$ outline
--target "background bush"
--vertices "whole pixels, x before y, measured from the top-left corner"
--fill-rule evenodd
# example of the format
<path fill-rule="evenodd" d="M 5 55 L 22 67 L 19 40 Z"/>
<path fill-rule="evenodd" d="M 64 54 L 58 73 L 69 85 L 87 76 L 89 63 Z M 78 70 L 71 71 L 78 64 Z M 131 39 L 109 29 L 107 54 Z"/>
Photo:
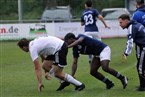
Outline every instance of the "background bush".
<path fill-rule="evenodd" d="M 70 5 L 72 13 L 74 13 L 72 14 L 78 18 L 80 17 L 81 13 L 84 8 L 84 4 L 85 0 L 20 0 L 22 1 L 23 9 L 23 18 L 24 20 L 33 19 L 33 20 L 36 19 L 40 18 L 43 11 L 46 7 L 63 6 L 65 6 Z M 18 0 L 0 0 L 0 20 L 17 20 L 18 18 Z M 93 7 L 97 8 L 100 12 L 103 8 L 120 7 L 124 7 L 124 0 L 92 0 L 93 2 Z"/>

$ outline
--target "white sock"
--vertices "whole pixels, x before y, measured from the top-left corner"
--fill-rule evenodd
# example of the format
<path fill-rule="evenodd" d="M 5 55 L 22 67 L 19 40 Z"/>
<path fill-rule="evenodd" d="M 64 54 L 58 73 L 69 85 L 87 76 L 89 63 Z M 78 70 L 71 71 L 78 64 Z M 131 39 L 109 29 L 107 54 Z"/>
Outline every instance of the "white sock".
<path fill-rule="evenodd" d="M 75 79 L 70 75 L 69 74 L 65 74 L 65 80 L 77 86 L 81 86 L 79 85 L 83 84 L 79 81 Z"/>
<path fill-rule="evenodd" d="M 106 82 L 107 78 L 105 78 L 101 81 Z"/>
<path fill-rule="evenodd" d="M 118 79 L 121 74 L 118 72 L 116 76 Z"/>

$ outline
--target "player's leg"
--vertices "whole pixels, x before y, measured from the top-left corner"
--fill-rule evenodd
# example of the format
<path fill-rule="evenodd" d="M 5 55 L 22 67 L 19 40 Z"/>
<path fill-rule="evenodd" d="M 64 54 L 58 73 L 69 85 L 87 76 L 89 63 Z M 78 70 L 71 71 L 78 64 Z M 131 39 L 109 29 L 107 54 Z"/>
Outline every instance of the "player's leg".
<path fill-rule="evenodd" d="M 125 76 L 123 76 L 118 72 L 112 68 L 109 67 L 110 58 L 111 52 L 110 48 L 108 47 L 104 48 L 105 49 L 101 52 L 100 56 L 101 60 L 100 58 L 101 62 L 101 65 L 103 70 L 108 73 L 114 76 L 119 79 L 121 80 L 119 81 L 121 81 L 123 85 L 123 89 L 125 89 L 127 85 L 127 77 Z"/>
<path fill-rule="evenodd" d="M 43 69 L 47 72 L 49 72 L 52 67 L 53 63 L 53 61 L 51 60 L 44 60 L 42 66 Z"/>
<path fill-rule="evenodd" d="M 140 50 L 141 51 L 140 54 L 139 59 L 138 57 L 137 68 L 139 78 L 140 84 L 139 88 L 136 90 L 141 91 L 145 91 L 145 48 Z"/>
<path fill-rule="evenodd" d="M 100 59 L 99 57 L 93 57 L 92 63 L 90 67 L 90 74 L 93 76 L 106 84 L 106 89 L 109 89 L 113 87 L 115 85 L 111 82 L 113 81 L 111 81 L 100 73 L 101 72 L 98 72 L 99 67 L 101 66 Z"/>
<path fill-rule="evenodd" d="M 94 32 L 96 33 L 93 32 L 91 33 L 90 33 L 93 38 L 101 41 L 101 37 L 100 32 Z"/>
<path fill-rule="evenodd" d="M 68 49 L 66 44 L 64 44 L 61 49 L 61 50 L 56 53 L 55 56 L 55 63 L 58 64 L 54 66 L 55 77 L 57 77 L 63 80 L 72 84 L 76 86 L 76 90 L 75 88 L 76 91 L 80 91 L 85 88 L 85 85 L 71 76 L 71 75 L 68 74 L 63 72 L 63 66 L 64 68 L 67 64 L 66 59 L 67 61 L 66 57 L 67 58 Z M 63 88 L 65 88 L 64 86 Z"/>
<path fill-rule="evenodd" d="M 42 68 L 43 68 L 43 70 L 45 71 L 45 77 L 47 80 L 50 80 L 51 79 L 51 77 L 54 74 L 54 72 L 52 72 L 53 71 L 53 68 L 52 69 L 53 61 L 52 60 L 46 60 L 46 59 L 43 61 Z M 48 57 L 50 57 L 49 55 Z M 51 72 L 50 72 L 51 71 Z"/>
<path fill-rule="evenodd" d="M 74 78 L 70 75 L 66 73 L 63 72 L 63 68 L 58 66 L 59 65 L 55 65 L 54 68 L 55 73 L 55 77 L 59 78 L 66 81 L 67 82 L 68 82 L 74 85 L 79 88 L 81 88 L 77 90 L 80 91 L 80 89 L 84 89 L 85 88 L 84 84 Z"/>

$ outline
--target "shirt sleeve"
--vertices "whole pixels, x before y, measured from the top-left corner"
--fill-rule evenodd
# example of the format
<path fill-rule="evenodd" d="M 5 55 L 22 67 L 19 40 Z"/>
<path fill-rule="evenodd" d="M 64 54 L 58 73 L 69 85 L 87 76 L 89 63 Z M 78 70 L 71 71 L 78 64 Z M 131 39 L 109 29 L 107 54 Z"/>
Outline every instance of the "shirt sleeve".
<path fill-rule="evenodd" d="M 34 48 L 30 50 L 30 54 L 32 61 L 33 61 L 39 57 L 38 54 L 37 50 Z"/>
<path fill-rule="evenodd" d="M 81 18 L 81 22 L 85 22 L 84 17 L 82 14 Z"/>
<path fill-rule="evenodd" d="M 132 51 L 133 46 L 134 36 L 132 33 L 132 24 L 128 29 L 128 39 L 126 44 L 126 48 L 124 52 L 126 55 L 129 55 Z"/>
<path fill-rule="evenodd" d="M 138 15 L 135 13 L 134 13 L 131 18 L 133 20 L 138 21 Z"/>
<path fill-rule="evenodd" d="M 99 14 L 100 16 L 100 14 L 97 9 L 95 10 L 94 11 L 95 16 L 97 16 L 97 18 Z"/>

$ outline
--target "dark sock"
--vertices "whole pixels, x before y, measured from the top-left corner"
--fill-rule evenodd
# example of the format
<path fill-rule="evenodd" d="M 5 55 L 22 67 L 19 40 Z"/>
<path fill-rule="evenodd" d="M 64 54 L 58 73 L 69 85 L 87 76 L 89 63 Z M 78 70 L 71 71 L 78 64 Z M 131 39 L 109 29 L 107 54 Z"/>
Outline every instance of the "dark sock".
<path fill-rule="evenodd" d="M 109 84 L 113 82 L 108 79 L 109 78 L 104 78 L 103 82 L 107 84 Z"/>
<path fill-rule="evenodd" d="M 121 80 L 125 77 L 123 76 L 119 73 L 117 73 L 116 77 Z"/>

